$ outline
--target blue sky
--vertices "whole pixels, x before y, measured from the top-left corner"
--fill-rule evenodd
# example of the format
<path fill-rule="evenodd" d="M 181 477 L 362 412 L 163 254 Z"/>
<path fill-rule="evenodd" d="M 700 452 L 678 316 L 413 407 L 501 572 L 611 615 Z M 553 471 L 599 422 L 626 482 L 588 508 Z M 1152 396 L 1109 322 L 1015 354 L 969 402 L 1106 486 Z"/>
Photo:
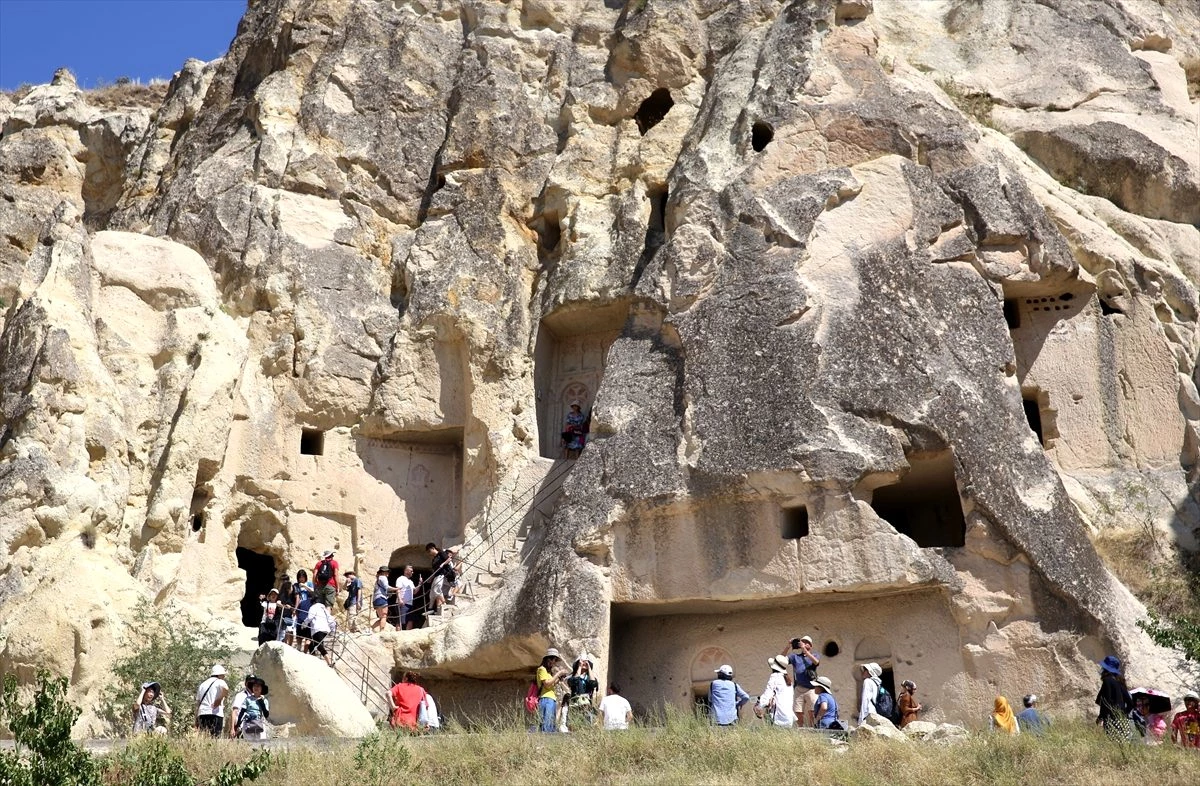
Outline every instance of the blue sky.
<path fill-rule="evenodd" d="M 81 86 L 92 87 L 99 82 L 112 82 L 123 75 L 146 82 L 154 78 L 170 78 L 190 56 L 208 61 L 226 53 L 246 5 L 246 0 L 0 0 L 0 89 L 13 89 L 24 83 L 48 83 L 57 67 L 66 66 L 74 72 Z"/>

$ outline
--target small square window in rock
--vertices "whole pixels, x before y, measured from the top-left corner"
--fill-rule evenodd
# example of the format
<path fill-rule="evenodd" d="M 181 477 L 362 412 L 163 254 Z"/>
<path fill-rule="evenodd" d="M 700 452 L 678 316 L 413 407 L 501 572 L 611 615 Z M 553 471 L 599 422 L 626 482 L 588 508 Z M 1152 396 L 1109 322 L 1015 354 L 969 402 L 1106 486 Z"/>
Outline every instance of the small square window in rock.
<path fill-rule="evenodd" d="M 780 512 L 781 533 L 782 539 L 798 539 L 809 535 L 809 519 L 807 510 L 805 506 L 783 507 Z"/>
<path fill-rule="evenodd" d="M 300 451 L 302 455 L 310 455 L 319 456 L 324 454 L 324 431 L 313 429 L 302 429 L 300 445 Z"/>

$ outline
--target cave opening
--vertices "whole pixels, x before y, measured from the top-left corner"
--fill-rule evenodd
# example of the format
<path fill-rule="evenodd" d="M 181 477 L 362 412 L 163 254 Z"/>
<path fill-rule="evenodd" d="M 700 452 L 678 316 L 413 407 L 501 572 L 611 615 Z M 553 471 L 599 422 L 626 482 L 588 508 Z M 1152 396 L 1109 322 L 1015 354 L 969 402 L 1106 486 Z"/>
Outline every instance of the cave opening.
<path fill-rule="evenodd" d="M 809 534 L 809 516 L 806 506 L 799 506 L 785 507 L 781 509 L 780 514 L 781 538 L 786 539 L 797 539 L 805 537 Z"/>
<path fill-rule="evenodd" d="M 1030 427 L 1036 435 L 1040 444 L 1045 445 L 1045 438 L 1043 430 L 1042 420 L 1040 407 L 1036 397 L 1031 398 L 1023 398 L 1022 403 L 1026 419 Z"/>
<path fill-rule="evenodd" d="M 301 433 L 300 450 L 301 455 L 309 455 L 320 456 L 324 454 L 325 440 L 325 434 L 322 430 L 304 428 Z"/>
<path fill-rule="evenodd" d="M 674 102 L 669 90 L 665 88 L 659 88 L 643 101 L 635 114 L 635 119 L 640 135 L 644 136 L 648 131 L 662 121 L 673 106 Z"/>
<path fill-rule="evenodd" d="M 763 121 L 757 121 L 752 125 L 751 132 L 751 144 L 754 152 L 762 152 L 773 139 L 774 131 L 773 127 L 769 124 Z"/>
<path fill-rule="evenodd" d="M 1005 299 L 1003 305 L 1003 311 L 1005 320 L 1007 325 L 1010 330 L 1019 328 L 1021 325 L 1019 300 L 1015 299 Z"/>
<path fill-rule="evenodd" d="M 877 515 L 887 521 L 899 532 L 911 538 L 921 547 L 962 547 L 965 542 L 965 520 L 955 474 L 953 451 L 946 449 L 935 453 L 907 455 L 911 468 L 897 483 L 879 488 L 873 492 L 871 506 Z"/>
<path fill-rule="evenodd" d="M 273 588 L 276 577 L 275 560 L 269 555 L 261 554 L 239 545 L 235 550 L 238 567 L 246 573 L 246 585 L 245 594 L 241 602 L 242 625 L 257 628 L 262 618 L 262 609 L 259 598 Z"/>
<path fill-rule="evenodd" d="M 830 640 L 823 646 L 823 654 L 827 657 L 836 657 L 841 651 L 838 643 L 834 640 Z"/>

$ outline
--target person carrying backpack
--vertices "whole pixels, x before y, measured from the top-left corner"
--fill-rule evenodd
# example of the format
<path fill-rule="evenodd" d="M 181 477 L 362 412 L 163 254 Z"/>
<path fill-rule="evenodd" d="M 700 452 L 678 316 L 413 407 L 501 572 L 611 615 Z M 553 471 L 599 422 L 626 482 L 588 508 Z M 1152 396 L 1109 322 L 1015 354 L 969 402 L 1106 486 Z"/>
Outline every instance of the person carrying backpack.
<path fill-rule="evenodd" d="M 871 713 L 880 714 L 877 704 L 880 698 L 882 669 L 877 663 L 871 662 L 861 665 L 863 674 L 862 689 L 858 721 L 859 725 L 863 724 Z"/>
<path fill-rule="evenodd" d="M 334 557 L 335 552 L 331 550 L 326 550 L 314 568 L 314 582 L 315 594 L 327 608 L 333 608 L 336 600 L 338 585 L 337 578 L 338 564 Z"/>
<path fill-rule="evenodd" d="M 346 571 L 344 574 L 347 596 L 343 604 L 350 621 L 349 629 L 352 633 L 357 631 L 357 619 L 362 609 L 362 594 L 363 584 L 354 571 Z"/>

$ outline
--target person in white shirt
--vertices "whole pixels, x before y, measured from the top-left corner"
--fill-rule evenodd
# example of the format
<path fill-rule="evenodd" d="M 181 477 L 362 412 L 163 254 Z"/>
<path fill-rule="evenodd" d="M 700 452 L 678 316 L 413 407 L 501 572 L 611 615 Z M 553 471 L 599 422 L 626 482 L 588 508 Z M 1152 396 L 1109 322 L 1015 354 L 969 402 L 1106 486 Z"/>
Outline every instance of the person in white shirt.
<path fill-rule="evenodd" d="M 236 721 L 245 704 L 246 699 L 251 691 L 251 684 L 254 679 L 253 675 L 247 674 L 244 679 L 243 688 L 234 695 L 231 706 L 231 716 L 234 720 L 229 729 L 229 737 L 235 739 L 238 735 L 237 725 Z"/>
<path fill-rule="evenodd" d="M 312 654 L 320 654 L 331 668 L 333 664 L 330 654 L 323 644 L 324 639 L 336 628 L 336 622 L 325 605 L 317 600 L 310 607 L 308 613 L 308 623 L 312 632 Z"/>
<path fill-rule="evenodd" d="M 408 617 L 413 604 L 415 585 L 412 580 L 413 570 L 413 565 L 405 565 L 402 574 L 395 581 L 395 591 L 399 622 L 395 629 L 400 630 L 411 629 L 411 622 Z"/>
<path fill-rule="evenodd" d="M 861 670 L 863 675 L 862 688 L 858 721 L 860 725 L 865 723 L 868 715 L 876 712 L 876 703 L 881 685 L 882 668 L 876 663 L 870 662 L 862 665 Z"/>
<path fill-rule="evenodd" d="M 759 698 L 754 713 L 759 717 L 763 717 L 770 711 L 769 721 L 776 727 L 790 727 L 795 723 L 794 704 L 794 692 L 788 676 L 788 661 L 783 655 L 777 655 L 767 660 L 771 673 L 767 683 Z"/>
<path fill-rule="evenodd" d="M 228 692 L 228 686 L 223 678 L 227 672 L 221 664 L 215 664 L 212 669 L 210 677 L 198 686 L 195 703 L 196 728 L 203 733 L 207 733 L 214 737 L 220 737 L 224 726 L 223 704 Z"/>
<path fill-rule="evenodd" d="M 632 720 L 632 709 L 630 703 L 620 694 L 618 684 L 611 684 L 608 689 L 608 694 L 601 700 L 598 711 L 605 730 L 627 730 Z"/>
<path fill-rule="evenodd" d="M 440 719 L 436 703 L 431 694 L 426 692 L 418 711 L 418 727 L 425 729 L 430 731 L 440 729 Z"/>

